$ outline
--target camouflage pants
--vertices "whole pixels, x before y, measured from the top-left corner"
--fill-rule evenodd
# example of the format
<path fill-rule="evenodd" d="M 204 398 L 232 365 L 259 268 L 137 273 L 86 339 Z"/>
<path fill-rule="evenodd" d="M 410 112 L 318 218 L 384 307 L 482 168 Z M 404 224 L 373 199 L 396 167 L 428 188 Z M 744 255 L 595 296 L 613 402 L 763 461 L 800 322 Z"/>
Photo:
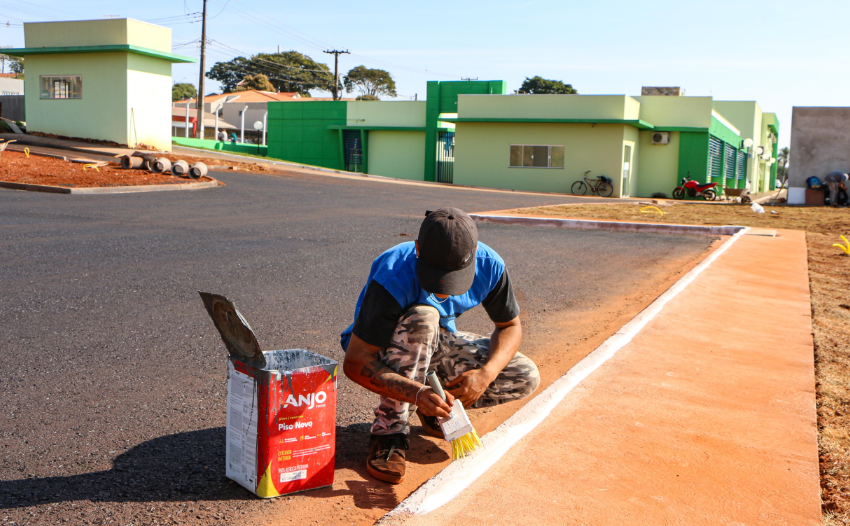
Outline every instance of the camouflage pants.
<path fill-rule="evenodd" d="M 439 325 L 440 317 L 436 309 L 427 305 L 414 305 L 403 314 L 395 330 L 391 346 L 381 351 L 378 356 L 383 363 L 401 375 L 424 384 L 427 371 L 434 370 L 443 385 L 468 370 L 483 367 L 489 356 L 490 338 L 464 332 L 452 333 Z M 521 353 L 517 353 L 514 357 L 474 404 L 475 408 L 488 407 L 523 398 L 534 392 L 540 382 L 539 373 L 535 364 Z M 409 432 L 408 418 L 411 404 L 383 396 L 375 413 L 376 417 L 371 429 L 372 434 L 383 435 Z"/>

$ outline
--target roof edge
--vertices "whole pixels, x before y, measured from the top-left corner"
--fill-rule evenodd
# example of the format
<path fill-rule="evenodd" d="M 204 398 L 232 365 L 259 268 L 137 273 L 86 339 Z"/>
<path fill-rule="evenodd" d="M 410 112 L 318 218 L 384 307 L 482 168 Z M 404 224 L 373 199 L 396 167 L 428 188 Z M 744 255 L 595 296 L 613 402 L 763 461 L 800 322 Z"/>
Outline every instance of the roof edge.
<path fill-rule="evenodd" d="M 12 48 L 3 50 L 4 55 L 19 56 L 51 54 L 97 53 L 108 52 L 124 52 L 154 57 L 174 63 L 197 63 L 198 59 L 157 50 L 128 44 L 117 44 L 115 45 L 85 46 L 53 47 L 29 48 Z"/>

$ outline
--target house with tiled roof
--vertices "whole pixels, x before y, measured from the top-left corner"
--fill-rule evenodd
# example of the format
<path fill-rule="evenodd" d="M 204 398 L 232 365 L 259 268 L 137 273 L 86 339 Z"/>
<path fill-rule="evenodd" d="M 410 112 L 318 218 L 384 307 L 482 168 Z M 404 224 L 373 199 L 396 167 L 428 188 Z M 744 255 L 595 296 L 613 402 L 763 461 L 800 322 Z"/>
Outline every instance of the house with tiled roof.
<path fill-rule="evenodd" d="M 237 133 L 242 139 L 243 115 L 244 111 L 244 136 L 262 135 L 256 133 L 253 126 L 255 122 L 265 122 L 269 102 L 322 101 L 330 101 L 333 97 L 321 98 L 306 97 L 294 92 L 272 92 L 256 90 L 246 90 L 215 95 L 205 95 L 204 100 L 205 111 L 214 114 L 218 113 L 220 119 L 233 124 L 237 129 Z M 194 99 L 190 101 L 184 100 L 173 103 L 179 108 L 185 108 L 188 102 L 190 109 L 196 107 Z M 214 138 L 214 132 L 205 128 L 205 138 Z"/>

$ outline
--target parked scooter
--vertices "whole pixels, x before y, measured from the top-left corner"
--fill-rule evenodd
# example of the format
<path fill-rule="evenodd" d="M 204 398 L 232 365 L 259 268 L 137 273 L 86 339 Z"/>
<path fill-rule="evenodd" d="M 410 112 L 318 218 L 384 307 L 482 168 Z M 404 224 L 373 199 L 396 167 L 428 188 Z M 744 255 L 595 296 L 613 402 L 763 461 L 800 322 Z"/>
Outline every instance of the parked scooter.
<path fill-rule="evenodd" d="M 673 198 L 678 199 L 684 199 L 686 194 L 692 198 L 703 197 L 708 201 L 714 200 L 717 194 L 715 189 L 717 183 L 700 184 L 686 176 L 682 181 L 681 185 L 676 187 L 672 193 Z"/>

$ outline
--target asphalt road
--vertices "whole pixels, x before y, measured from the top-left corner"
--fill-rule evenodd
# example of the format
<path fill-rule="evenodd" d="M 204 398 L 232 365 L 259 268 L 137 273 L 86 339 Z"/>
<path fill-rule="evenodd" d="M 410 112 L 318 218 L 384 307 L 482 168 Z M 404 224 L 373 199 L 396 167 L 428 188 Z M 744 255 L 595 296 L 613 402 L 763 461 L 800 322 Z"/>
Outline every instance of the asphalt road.
<path fill-rule="evenodd" d="M 226 187 L 201 191 L 92 196 L 0 191 L 0 524 L 94 523 L 135 524 L 231 520 L 264 505 L 223 477 L 226 355 L 220 339 L 196 292 L 200 290 L 223 294 L 235 301 L 265 349 L 302 347 L 342 360 L 337 334 L 352 321 L 353 307 L 374 256 L 398 242 L 413 240 L 425 210 L 447 205 L 477 211 L 569 202 L 570 198 L 388 184 L 324 177 L 218 173 Z M 480 237 L 506 259 L 523 309 L 524 323 L 532 330 L 541 312 L 588 310 L 650 276 L 658 263 L 702 253 L 712 240 L 705 237 L 560 230 L 488 225 L 480 227 Z M 363 433 L 376 397 L 343 379 L 340 383 L 338 419 L 341 450 L 347 433 Z M 461 329 L 489 333 L 486 317 L 480 307 L 457 322 Z"/>

